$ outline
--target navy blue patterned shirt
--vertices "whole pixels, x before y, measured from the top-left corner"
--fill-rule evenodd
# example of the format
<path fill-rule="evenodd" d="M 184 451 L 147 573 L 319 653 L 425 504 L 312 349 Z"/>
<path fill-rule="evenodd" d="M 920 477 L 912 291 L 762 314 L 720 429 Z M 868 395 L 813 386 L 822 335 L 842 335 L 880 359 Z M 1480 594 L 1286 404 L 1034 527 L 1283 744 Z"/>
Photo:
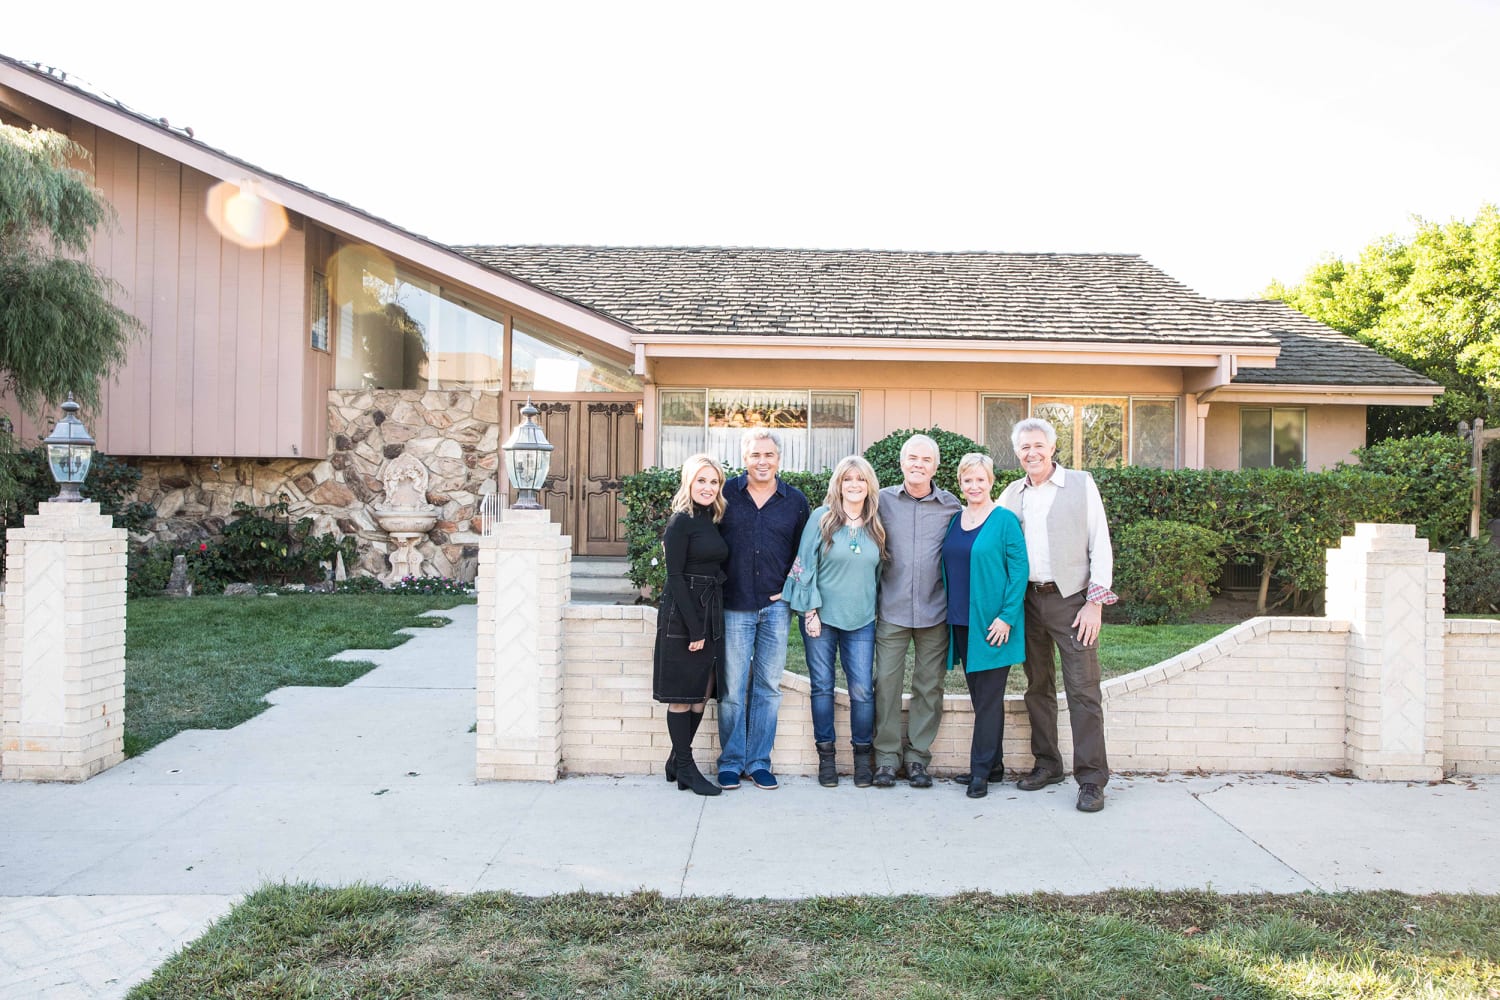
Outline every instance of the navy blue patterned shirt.
<path fill-rule="evenodd" d="M 760 508 L 747 493 L 748 477 L 742 474 L 730 480 L 724 488 L 726 511 L 718 528 L 730 550 L 724 569 L 727 579 L 723 586 L 724 606 L 729 611 L 757 611 L 769 605 L 771 596 L 781 592 L 796 555 L 802 532 L 811 512 L 808 501 L 800 490 L 788 486 L 777 476 L 775 493 Z"/>

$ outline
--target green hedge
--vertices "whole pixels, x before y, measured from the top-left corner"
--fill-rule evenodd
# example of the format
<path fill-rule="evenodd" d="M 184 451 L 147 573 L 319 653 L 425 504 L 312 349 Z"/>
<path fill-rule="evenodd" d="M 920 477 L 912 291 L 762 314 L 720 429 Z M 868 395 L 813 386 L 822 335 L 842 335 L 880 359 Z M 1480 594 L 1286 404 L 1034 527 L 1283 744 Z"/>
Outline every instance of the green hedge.
<path fill-rule="evenodd" d="M 1227 538 L 1220 533 L 1198 526 L 1173 521 L 1143 520 L 1125 526 L 1111 536 L 1117 553 L 1115 569 L 1116 589 L 1127 620 L 1134 624 L 1155 624 L 1184 621 L 1190 615 L 1207 607 L 1224 561 Z"/>
<path fill-rule="evenodd" d="M 1411 523 L 1436 546 L 1464 534 L 1473 475 L 1452 461 L 1448 442 L 1440 438 L 1429 441 L 1380 443 L 1358 453 L 1369 464 L 1313 473 L 1291 470 L 1160 470 L 1130 467 L 1094 470 L 1116 542 L 1127 528 L 1144 521 L 1174 521 L 1215 531 L 1226 537 L 1222 556 L 1243 563 L 1257 560 L 1262 567 L 1260 605 L 1318 609 L 1325 582 L 1325 553 L 1359 522 Z M 658 589 L 665 578 L 658 547 L 679 470 L 651 469 L 626 478 L 627 531 L 632 582 Z M 823 501 L 829 472 L 790 473 L 782 477 L 805 492 L 814 507 Z M 983 450 L 940 441 L 944 466 L 955 465 L 963 450 Z M 877 444 L 891 452 L 912 432 L 899 430 Z M 883 484 L 890 473 L 890 456 L 878 454 Z M 940 485 L 954 490 L 952 470 L 940 471 Z M 1131 582 L 1117 578 L 1117 585 L 1129 587 Z"/>

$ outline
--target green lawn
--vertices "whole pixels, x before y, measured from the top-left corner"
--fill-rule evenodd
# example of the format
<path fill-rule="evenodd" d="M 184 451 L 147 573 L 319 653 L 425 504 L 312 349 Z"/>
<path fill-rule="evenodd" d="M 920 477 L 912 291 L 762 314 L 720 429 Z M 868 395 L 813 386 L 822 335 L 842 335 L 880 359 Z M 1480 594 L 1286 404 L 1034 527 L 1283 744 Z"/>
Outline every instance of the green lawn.
<path fill-rule="evenodd" d="M 187 728 L 231 728 L 267 708 L 262 696 L 280 686 L 340 686 L 371 670 L 369 661 L 329 662 L 326 657 L 350 648 L 390 648 L 406 640 L 396 629 L 440 625 L 443 621 L 417 617 L 425 610 L 451 607 L 473 600 L 462 596 L 389 595 L 306 595 L 252 597 L 145 598 L 128 601 L 126 637 L 126 753 L 133 757 Z"/>
<path fill-rule="evenodd" d="M 1191 998 L 1195 1000 L 1341 1000 L 1345 998 L 1482 998 L 1500 996 L 1500 901 L 1491 896 L 1413 896 L 1388 892 L 1372 893 L 1222 896 L 1206 892 L 1117 891 L 1085 896 L 838 897 L 793 901 L 665 898 L 651 891 L 616 897 L 583 893 L 537 898 L 503 894 L 452 896 L 425 889 L 321 888 L 280 885 L 257 891 L 128 995 L 133 1000 L 275 997 L 619 998 L 804 997 L 951 1000 L 958 998 Z"/>
<path fill-rule="evenodd" d="M 1103 629 L 1100 642 L 1101 675 L 1105 678 L 1123 675 L 1156 664 L 1212 639 L 1233 626 L 1224 624 L 1202 624 L 1137 626 L 1106 624 Z M 787 669 L 805 676 L 807 671 L 801 635 L 794 621 L 788 645 Z M 945 680 L 945 690 L 950 693 L 967 694 L 967 687 L 961 671 L 950 671 Z M 1013 669 L 1007 683 L 1007 691 L 1012 694 L 1024 693 L 1025 681 L 1022 670 Z M 909 685 L 912 657 L 909 650 L 907 660 L 907 681 Z M 1063 689 L 1059 673 L 1058 690 Z"/>

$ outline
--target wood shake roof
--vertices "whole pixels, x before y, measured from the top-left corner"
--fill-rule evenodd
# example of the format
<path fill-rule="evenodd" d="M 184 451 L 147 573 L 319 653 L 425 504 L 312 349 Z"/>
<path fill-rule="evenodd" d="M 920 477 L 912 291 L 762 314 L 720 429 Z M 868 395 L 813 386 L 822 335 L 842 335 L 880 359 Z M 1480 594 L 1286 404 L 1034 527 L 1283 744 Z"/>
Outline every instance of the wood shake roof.
<path fill-rule="evenodd" d="M 478 261 L 612 317 L 644 333 L 784 337 L 842 337 L 937 338 L 1037 342 L 1081 342 L 1222 348 L 1282 346 L 1276 368 L 1244 368 L 1233 383 L 1275 385 L 1435 386 L 1433 382 L 1278 302 L 1212 300 L 1201 296 L 1137 255 L 769 249 L 765 248 L 532 246 L 456 246 Z"/>

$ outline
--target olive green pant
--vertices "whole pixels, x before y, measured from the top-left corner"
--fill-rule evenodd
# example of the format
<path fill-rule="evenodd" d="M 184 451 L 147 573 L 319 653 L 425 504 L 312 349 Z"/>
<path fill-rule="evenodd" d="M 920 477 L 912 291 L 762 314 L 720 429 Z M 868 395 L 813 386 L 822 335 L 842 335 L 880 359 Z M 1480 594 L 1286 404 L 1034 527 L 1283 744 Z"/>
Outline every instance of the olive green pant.
<path fill-rule="evenodd" d="M 873 743 L 877 766 L 898 767 L 902 765 L 902 708 L 906 651 L 910 645 L 916 647 L 907 726 L 906 762 L 930 763 L 932 746 L 941 720 L 948 646 L 948 627 L 945 623 L 923 628 L 900 627 L 877 619 L 875 639 L 874 689 L 875 721 Z"/>

